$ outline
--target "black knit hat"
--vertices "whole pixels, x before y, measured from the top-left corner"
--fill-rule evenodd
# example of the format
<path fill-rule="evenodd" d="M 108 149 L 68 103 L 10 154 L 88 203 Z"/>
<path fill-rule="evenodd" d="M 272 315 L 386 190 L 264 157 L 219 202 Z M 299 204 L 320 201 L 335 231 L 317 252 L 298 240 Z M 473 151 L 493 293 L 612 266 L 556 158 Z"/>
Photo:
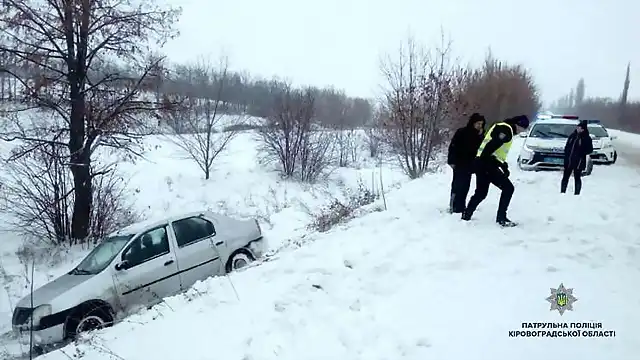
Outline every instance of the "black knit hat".
<path fill-rule="evenodd" d="M 516 116 L 506 120 L 507 123 L 517 125 L 525 129 L 529 127 L 529 120 L 527 116 L 525 115 L 520 115 Z"/>

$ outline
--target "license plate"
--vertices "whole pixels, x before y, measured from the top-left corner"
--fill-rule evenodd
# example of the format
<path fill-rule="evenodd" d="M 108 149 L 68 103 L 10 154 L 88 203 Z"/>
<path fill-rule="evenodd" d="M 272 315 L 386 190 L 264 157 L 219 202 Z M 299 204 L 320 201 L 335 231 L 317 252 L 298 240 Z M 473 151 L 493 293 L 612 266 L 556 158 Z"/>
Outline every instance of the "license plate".
<path fill-rule="evenodd" d="M 546 158 L 545 161 L 546 162 L 554 164 L 563 164 L 564 160 L 562 158 L 558 158 L 550 157 L 548 158 Z"/>

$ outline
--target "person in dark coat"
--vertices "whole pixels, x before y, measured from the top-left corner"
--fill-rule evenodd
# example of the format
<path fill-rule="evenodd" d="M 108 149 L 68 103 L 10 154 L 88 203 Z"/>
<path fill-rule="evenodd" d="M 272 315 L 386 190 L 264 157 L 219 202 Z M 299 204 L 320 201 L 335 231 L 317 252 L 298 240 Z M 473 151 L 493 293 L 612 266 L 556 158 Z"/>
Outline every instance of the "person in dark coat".
<path fill-rule="evenodd" d="M 501 190 L 499 204 L 497 212 L 496 221 L 500 226 L 509 227 L 517 225 L 507 218 L 507 212 L 514 190 L 514 186 L 509 179 L 510 174 L 507 162 L 507 157 L 515 136 L 529 126 L 529 121 L 526 115 L 520 115 L 494 124 L 486 134 L 477 152 L 474 168 L 476 176 L 476 187 L 475 191 L 462 215 L 462 220 L 469 221 L 480 203 L 485 199 L 488 194 L 490 184 L 493 184 Z"/>
<path fill-rule="evenodd" d="M 588 130 L 588 121 L 580 121 L 577 127 L 568 138 L 564 151 L 564 171 L 561 183 L 561 193 L 566 193 L 569 179 L 573 173 L 575 183 L 574 188 L 574 194 L 579 196 L 582 186 L 581 174 L 586 168 L 587 160 L 587 156 L 593 152 L 593 143 Z"/>
<path fill-rule="evenodd" d="M 481 142 L 482 142 L 486 120 L 483 116 L 477 113 L 473 113 L 469 118 L 466 126 L 457 130 L 454 135 L 449 146 L 447 163 L 453 170 L 453 177 L 451 185 L 451 190 L 449 211 L 452 213 L 462 213 L 465 207 L 467 195 L 469 191 L 473 170 L 472 165 Z"/>

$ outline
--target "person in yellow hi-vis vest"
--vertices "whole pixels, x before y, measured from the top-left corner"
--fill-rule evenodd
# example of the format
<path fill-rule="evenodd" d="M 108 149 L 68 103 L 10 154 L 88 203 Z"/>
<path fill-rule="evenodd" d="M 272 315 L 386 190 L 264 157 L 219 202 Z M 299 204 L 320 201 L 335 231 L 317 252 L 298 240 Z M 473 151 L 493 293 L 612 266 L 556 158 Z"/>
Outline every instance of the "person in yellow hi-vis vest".
<path fill-rule="evenodd" d="M 520 115 L 494 124 L 486 134 L 477 152 L 474 167 L 474 171 L 476 175 L 476 186 L 475 191 L 462 214 L 462 220 L 470 220 L 477 207 L 487 196 L 490 184 L 493 184 L 501 190 L 501 194 L 496 218 L 496 222 L 501 226 L 506 227 L 517 225 L 507 218 L 507 211 L 515 188 L 509 179 L 509 172 L 507 158 L 514 136 L 529 127 L 529 121 L 526 115 Z"/>

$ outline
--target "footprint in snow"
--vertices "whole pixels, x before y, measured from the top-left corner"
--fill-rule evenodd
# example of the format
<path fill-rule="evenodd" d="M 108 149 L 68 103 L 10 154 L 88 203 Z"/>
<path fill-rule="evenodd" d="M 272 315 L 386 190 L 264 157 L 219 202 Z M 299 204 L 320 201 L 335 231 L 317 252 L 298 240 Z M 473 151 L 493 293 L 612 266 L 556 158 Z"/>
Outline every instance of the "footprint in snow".
<path fill-rule="evenodd" d="M 525 242 L 522 240 L 512 240 L 514 241 L 509 241 L 502 244 L 505 246 L 518 246 L 523 244 Z"/>

